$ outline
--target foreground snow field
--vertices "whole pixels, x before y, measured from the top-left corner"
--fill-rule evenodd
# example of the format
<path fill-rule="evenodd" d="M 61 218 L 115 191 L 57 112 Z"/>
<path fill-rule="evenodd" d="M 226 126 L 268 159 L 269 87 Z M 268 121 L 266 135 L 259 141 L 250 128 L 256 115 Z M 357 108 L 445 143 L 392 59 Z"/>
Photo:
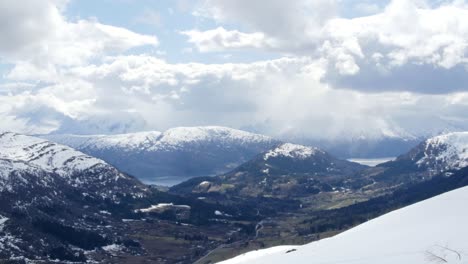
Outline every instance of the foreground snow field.
<path fill-rule="evenodd" d="M 417 264 L 444 263 L 468 263 L 468 210 L 466 206 L 468 199 L 468 187 L 464 187 L 390 213 L 370 221 L 334 237 L 302 246 L 285 246 L 250 252 L 221 263 L 226 264 L 255 263 L 262 264 L 288 263 L 339 264 Z"/>

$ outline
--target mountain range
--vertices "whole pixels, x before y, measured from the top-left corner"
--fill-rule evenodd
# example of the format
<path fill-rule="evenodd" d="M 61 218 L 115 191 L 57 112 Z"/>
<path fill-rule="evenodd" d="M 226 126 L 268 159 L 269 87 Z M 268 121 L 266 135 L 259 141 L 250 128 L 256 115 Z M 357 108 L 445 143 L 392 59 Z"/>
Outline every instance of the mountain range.
<path fill-rule="evenodd" d="M 321 149 L 286 143 L 275 147 L 261 154 L 230 172 L 214 177 L 194 178 L 171 188 L 170 192 L 191 197 L 204 197 L 205 201 L 219 202 L 224 200 L 245 199 L 256 197 L 279 199 L 291 199 L 296 201 L 297 210 L 283 209 L 281 213 L 262 222 L 261 231 L 256 233 L 256 245 L 231 249 L 240 253 L 250 250 L 290 243 L 306 243 L 352 227 L 369 219 L 410 204 L 467 185 L 466 155 L 468 134 L 462 132 L 448 134 L 428 139 L 395 160 L 371 167 L 336 159 Z M 296 240 L 301 236 L 305 240 Z"/>
<path fill-rule="evenodd" d="M 256 196 L 260 195 L 275 197 L 308 197 L 337 191 L 346 192 L 349 197 L 359 194 L 366 193 L 367 198 L 384 194 L 404 184 L 411 184 L 422 182 L 442 173 L 450 174 L 452 170 L 468 167 L 468 132 L 455 132 L 431 138 L 422 142 L 408 152 L 391 161 L 380 164 L 374 167 L 369 167 L 337 158 L 318 148 L 286 143 L 279 144 L 271 149 L 262 153 L 231 171 L 214 177 L 202 177 L 193 179 L 171 188 L 175 193 L 217 193 L 242 196 Z"/>
<path fill-rule="evenodd" d="M 88 154 L 105 160 L 125 172 L 136 176 L 146 182 L 182 181 L 191 177 L 217 175 L 228 171 L 249 160 L 257 154 L 267 150 L 279 142 L 279 141 L 266 136 L 223 127 L 180 127 L 161 132 L 156 131 L 116 135 L 92 135 L 88 136 L 78 135 L 46 135 L 42 137 L 55 142 L 69 146 Z"/>
<path fill-rule="evenodd" d="M 108 222 L 106 215 L 101 213 L 116 205 L 122 204 L 129 200 L 135 200 L 150 196 L 150 189 L 134 178 L 123 173 L 101 160 L 84 154 L 68 147 L 37 138 L 13 133 L 1 133 L 0 138 L 0 213 L 2 221 L 0 248 L 0 259 L 4 258 L 25 261 L 29 259 L 62 259 L 72 261 L 86 260 L 84 251 L 114 243 L 123 244 L 125 239 L 112 230 L 96 226 L 96 222 Z"/>
<path fill-rule="evenodd" d="M 100 158 L 119 169 L 148 183 L 159 183 L 163 185 L 172 185 L 197 176 L 212 176 L 226 173 L 257 156 L 285 142 L 266 136 L 229 128 L 212 126 L 210 127 L 181 127 L 170 129 L 164 132 L 154 131 L 113 135 L 79 135 L 61 134 L 42 135 L 41 137 L 57 143 L 64 144 L 90 155 Z M 358 150 L 365 148 L 379 152 L 376 157 L 388 157 L 397 153 L 406 153 L 419 144 L 420 140 L 415 138 L 405 139 L 401 145 L 396 137 L 376 144 L 371 140 L 358 139 L 360 145 L 369 145 L 365 147 L 360 147 L 344 154 L 337 145 L 348 143 L 337 140 L 332 144 L 321 142 L 312 142 L 325 149 L 330 156 L 348 157 L 352 154 L 356 157 L 367 156 L 366 151 Z M 444 135 L 455 135 L 461 133 L 450 133 Z M 434 137 L 435 140 L 440 137 Z"/>
<path fill-rule="evenodd" d="M 303 244 L 336 234 L 385 213 L 466 185 L 468 172 L 468 133 L 451 133 L 428 139 L 394 160 L 371 167 L 339 159 L 319 148 L 280 142 L 264 136 L 218 127 L 202 128 L 181 128 L 163 133 L 153 132 L 114 136 L 49 136 L 84 148 L 119 153 L 122 164 L 132 163 L 138 152 L 142 163 L 152 165 L 156 156 L 143 160 L 147 153 L 168 154 L 167 159 L 176 159 L 180 153 L 190 153 L 190 161 L 206 160 L 207 164 L 224 160 L 223 172 L 215 176 L 194 177 L 165 191 L 142 183 L 136 177 L 145 178 L 113 166 L 116 160 L 102 159 L 45 139 L 12 133 L 0 133 L 0 260 L 11 260 L 23 263 L 34 261 L 46 262 L 55 260 L 82 263 L 92 261 L 128 263 L 162 262 L 171 263 L 207 263 L 226 259 L 237 253 L 283 244 L 297 243 Z M 213 156 L 205 157 L 213 150 L 229 153 L 222 157 Z M 225 166 L 235 158 L 240 164 L 233 169 Z M 303 249 L 295 246 L 286 248 L 289 254 Z M 177 160 L 170 164 L 176 167 L 185 164 Z M 438 256 L 442 252 L 428 250 Z M 208 167 L 214 172 L 216 164 Z M 281 248 L 273 250 L 284 254 Z"/>

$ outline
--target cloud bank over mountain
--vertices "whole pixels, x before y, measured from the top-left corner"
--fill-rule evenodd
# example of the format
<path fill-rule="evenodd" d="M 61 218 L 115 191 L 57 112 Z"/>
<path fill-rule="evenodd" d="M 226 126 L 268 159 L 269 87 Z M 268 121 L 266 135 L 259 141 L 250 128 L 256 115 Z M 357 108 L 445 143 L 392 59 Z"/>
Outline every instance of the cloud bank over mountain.
<path fill-rule="evenodd" d="M 29 133 L 63 132 L 84 134 L 117 133 L 147 130 L 163 130 L 175 126 L 219 125 L 251 130 L 274 136 L 290 135 L 314 138 L 365 137 L 399 137 L 410 138 L 435 134 L 445 130 L 468 130 L 468 90 L 467 84 L 468 28 L 468 6 L 465 1 L 420 1 L 400 0 L 371 2 L 367 1 L 319 1 L 303 0 L 291 2 L 277 1 L 198 1 L 179 10 L 174 7 L 168 16 L 176 16 L 183 12 L 192 19 L 173 29 L 164 15 L 159 14 L 157 30 L 150 33 L 130 23 L 108 24 L 93 16 L 85 17 L 71 15 L 70 1 L 48 1 L 25 3 L 0 3 L 0 32 L 8 41 L 0 43 L 0 107 L 1 129 Z M 163 49 L 169 45 L 176 45 L 178 41 L 185 42 L 179 60 L 168 59 Z M 191 59 L 195 54 L 208 58 L 215 56 L 222 58 L 205 61 Z M 174 44 L 167 38 L 167 34 L 173 37 Z"/>

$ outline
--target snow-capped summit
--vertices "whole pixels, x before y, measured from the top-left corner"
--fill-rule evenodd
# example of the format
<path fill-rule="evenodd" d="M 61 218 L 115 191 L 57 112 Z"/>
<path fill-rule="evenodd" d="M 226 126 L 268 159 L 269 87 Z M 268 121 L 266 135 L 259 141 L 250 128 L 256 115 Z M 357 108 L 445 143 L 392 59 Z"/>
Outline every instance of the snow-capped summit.
<path fill-rule="evenodd" d="M 468 132 L 454 132 L 428 139 L 424 144 L 424 156 L 416 162 L 417 164 L 423 166 L 432 165 L 436 169 L 440 170 L 459 169 L 468 166 Z"/>
<path fill-rule="evenodd" d="M 159 178 L 175 177 L 181 181 L 190 177 L 220 174 L 228 171 L 279 143 L 278 141 L 266 136 L 224 127 L 208 126 L 206 127 L 183 127 L 173 128 L 163 132 L 156 131 L 114 135 L 47 135 L 42 137 L 50 140 L 73 147 L 90 155 L 103 159 L 123 171 L 149 182 L 158 182 Z"/>
<path fill-rule="evenodd" d="M 162 133 L 158 131 L 151 131 L 149 132 L 142 132 L 127 134 L 105 135 L 70 135 L 66 134 L 62 135 L 48 135 L 43 137 L 56 142 L 78 149 L 108 149 L 117 148 L 123 151 L 127 151 L 144 150 L 156 144 Z"/>
<path fill-rule="evenodd" d="M 468 132 L 454 132 L 427 139 L 407 153 L 398 157 L 395 161 L 390 162 L 378 165 L 384 167 L 389 167 L 400 171 L 404 170 L 410 173 L 419 172 L 425 173 L 428 176 L 433 176 L 449 170 L 457 170 L 468 166 Z"/>
<path fill-rule="evenodd" d="M 82 171 L 98 165 L 108 165 L 103 161 L 84 154 L 66 146 L 50 142 L 39 138 L 7 132 L 0 134 L 0 159 L 13 161 L 16 162 L 28 163 L 41 169 L 48 172 L 53 172 L 63 176 L 76 171 Z"/>
<path fill-rule="evenodd" d="M 165 146 L 176 146 L 193 142 L 214 141 L 221 141 L 227 143 L 250 144 L 257 142 L 260 143 L 273 140 L 271 138 L 263 135 L 257 134 L 235 129 L 225 127 L 213 126 L 206 126 L 204 127 L 179 127 L 170 129 L 164 132 L 161 137 L 159 147 Z"/>
<path fill-rule="evenodd" d="M 82 188 L 85 190 L 94 192 L 102 197 L 110 197 L 115 193 L 120 192 L 130 194 L 145 192 L 146 187 L 142 185 L 136 180 L 120 172 L 115 168 L 102 160 L 90 156 L 66 146 L 55 143 L 39 138 L 8 132 L 0 133 L 0 190 L 6 189 L 12 191 L 17 191 L 21 189 L 32 189 L 36 187 L 53 189 L 62 187 L 71 188 Z"/>
<path fill-rule="evenodd" d="M 367 168 L 367 166 L 339 159 L 318 148 L 287 143 L 282 143 L 244 163 L 227 173 L 208 179 L 204 177 L 189 181 L 173 188 L 171 190 L 182 193 L 191 192 L 201 193 L 206 192 L 210 193 L 219 192 L 234 195 L 256 197 L 260 195 L 272 197 L 306 196 L 323 191 L 331 191 L 335 187 L 345 187 L 358 186 L 352 184 L 356 178 L 355 174 Z M 347 182 L 343 186 L 342 182 Z"/>
<path fill-rule="evenodd" d="M 179 127 L 170 129 L 164 132 L 154 131 L 132 133 L 111 135 L 50 135 L 42 136 L 48 139 L 80 149 L 103 149 L 118 148 L 125 151 L 139 150 L 142 151 L 169 151 L 192 144 L 201 144 L 205 142 L 217 142 L 221 144 L 243 144 L 262 143 L 268 141 L 272 141 L 272 139 L 266 136 L 225 127 L 209 126 L 204 127 Z"/>
<path fill-rule="evenodd" d="M 284 143 L 273 149 L 269 151 L 264 154 L 264 159 L 265 161 L 273 157 L 285 157 L 301 159 L 305 159 L 310 157 L 318 152 L 322 153 L 324 152 L 319 149 L 314 147 L 311 147 L 300 145 L 288 143 Z"/>
<path fill-rule="evenodd" d="M 325 239 L 302 246 L 285 246 L 250 252 L 227 261 L 220 263 L 227 264 L 255 263 L 259 264 L 294 263 L 320 263 L 393 264 L 466 263 L 468 258 L 465 252 L 468 247 L 468 228 L 465 224 L 468 220 L 468 212 L 464 210 L 468 196 L 468 187 L 464 187 L 401 209 L 372 220 L 334 237 Z"/>
<path fill-rule="evenodd" d="M 118 240 L 114 226 L 112 231 L 100 228 L 103 223 L 109 223 L 107 218 L 99 214 L 99 210 L 115 210 L 121 212 L 128 212 L 128 202 L 149 197 L 151 190 L 136 179 L 121 172 L 107 163 L 66 146 L 55 143 L 40 138 L 6 132 L 0 134 L 0 234 L 0 259 L 8 259 L 20 255 L 23 261 L 29 259 L 42 260 L 38 262 L 50 263 L 53 259 L 70 260 L 75 263 L 85 263 L 86 257 L 80 252 L 84 249 L 94 249 Z M 79 237 L 79 241 L 74 238 Z"/>

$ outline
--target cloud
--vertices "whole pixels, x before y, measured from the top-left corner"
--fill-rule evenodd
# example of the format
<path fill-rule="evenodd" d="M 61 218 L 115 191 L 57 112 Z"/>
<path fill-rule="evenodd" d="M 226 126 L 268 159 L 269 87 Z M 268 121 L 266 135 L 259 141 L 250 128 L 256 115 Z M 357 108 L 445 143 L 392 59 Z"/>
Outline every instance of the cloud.
<path fill-rule="evenodd" d="M 197 30 L 183 31 L 180 33 L 189 37 L 189 42 L 195 44 L 199 51 L 203 52 L 222 51 L 228 49 L 233 49 L 238 50 L 252 48 L 267 49 L 275 44 L 269 41 L 263 33 L 245 33 L 234 30 L 227 30 L 222 27 L 217 28 L 212 30 L 202 31 Z"/>
<path fill-rule="evenodd" d="M 432 6 L 423 1 L 393 0 L 379 12 L 375 6 L 365 2 L 355 5 L 374 9 L 372 15 L 340 19 L 336 3 L 328 1 L 296 1 L 292 3 L 281 1 L 257 1 L 253 5 L 246 1 L 216 1 L 206 0 L 196 13 L 200 16 L 207 17 L 219 22 L 239 24 L 244 26 L 253 33 L 244 33 L 237 31 L 228 31 L 220 27 L 216 29 L 204 31 L 189 31 L 189 41 L 197 46 L 203 52 L 245 48 L 275 51 L 280 53 L 328 60 L 327 73 L 323 81 L 333 83 L 335 88 L 347 88 L 370 92 L 397 91 L 410 91 L 422 93 L 443 93 L 457 91 L 466 91 L 466 71 L 468 59 L 468 7 L 461 1 Z M 425 81 L 423 76 L 430 76 Z"/>
<path fill-rule="evenodd" d="M 30 1 L 26 4 L 20 1 L 13 2 L 5 1 L 0 2 L 0 33 L 5 41 L 0 42 L 0 58 L 4 63 L 19 64 L 20 69 L 16 70 L 16 74 L 25 74 L 28 67 L 41 66 L 37 68 L 52 67 L 59 65 L 65 66 L 85 64 L 92 59 L 98 58 L 105 54 L 119 53 L 137 47 L 148 45 L 157 46 L 158 42 L 157 36 L 142 35 L 123 28 L 102 24 L 95 20 L 81 19 L 75 22 L 69 21 L 62 15 L 65 5 L 62 1 L 46 0 L 48 1 Z"/>
<path fill-rule="evenodd" d="M 57 6 L 52 2 L 46 2 L 46 4 L 34 0 L 25 7 L 23 2 L 14 2 L 2 1 L 0 4 L 0 32 L 4 40 L 0 44 L 0 53 L 3 57 L 12 53 L 16 54 L 21 51 L 29 48 L 30 43 L 38 43 L 51 36 L 57 25 L 61 19 L 60 13 Z"/>
<path fill-rule="evenodd" d="M 446 129 L 457 130 L 468 129 L 466 75 L 466 7 L 462 4 L 449 4 L 433 7 L 402 0 L 395 0 L 384 9 L 370 16 L 341 18 L 336 3 L 329 1 L 225 1 L 205 1 L 197 10 L 197 15 L 212 19 L 218 24 L 213 29 L 203 30 L 195 29 L 182 32 L 200 52 L 236 50 L 243 51 L 253 50 L 270 51 L 280 59 L 266 59 L 249 63 L 201 63 L 191 62 L 175 63 L 144 53 L 135 48 L 158 45 L 158 38 L 87 19 L 72 21 L 63 16 L 65 5 L 50 1 L 30 5 L 36 12 L 14 4 L 10 8 L 10 25 L 0 24 L 0 33 L 9 37 L 14 44 L 0 43 L 0 59 L 10 64 L 0 86 L 0 130 L 12 130 L 29 133 L 61 132 L 66 133 L 118 133 L 152 129 L 161 130 L 176 126 L 217 125 L 251 129 L 274 136 L 293 135 L 316 139 L 401 137 L 408 138 L 434 134 Z M 11 29 L 13 22 L 23 24 L 16 32 Z M 32 27 L 24 21 L 33 21 Z"/>
<path fill-rule="evenodd" d="M 466 80 L 466 73 L 468 46 L 468 9 L 462 6 L 452 5 L 446 5 L 431 9 L 420 7 L 409 1 L 403 0 L 393 0 L 382 13 L 367 17 L 351 19 L 336 19 L 329 22 L 324 29 L 326 40 L 321 48 L 330 59 L 332 67 L 328 71 L 327 81 L 333 82 L 339 87 L 344 87 L 375 92 L 391 90 L 404 90 L 425 93 L 444 93 L 454 91 L 466 91 L 468 87 L 463 84 Z M 335 55 L 340 53 L 348 57 L 347 63 L 355 64 L 360 69 L 352 74 L 336 74 L 333 69 L 333 62 L 336 70 L 342 64 Z M 360 55 L 351 49 L 343 50 L 348 43 L 354 43 L 355 47 L 362 51 Z"/>
<path fill-rule="evenodd" d="M 317 34 L 316 30 L 320 29 L 324 22 L 328 19 L 336 15 L 337 6 L 336 1 L 324 0 L 300 0 L 287 2 L 280 0 L 260 0 L 256 1 L 240 0 L 236 1 L 222 0 L 204 0 L 194 13 L 198 16 L 214 19 L 215 21 L 223 23 L 234 23 L 241 24 L 255 31 L 262 32 L 269 36 L 282 40 L 290 39 L 296 41 L 303 39 L 305 40 Z"/>
<path fill-rule="evenodd" d="M 68 0 L 47 0 L 43 1 L 14 2 L 2 1 L 0 5 L 0 34 L 3 40 L 0 44 L 0 63 L 9 65 L 0 84 L 0 117 L 3 121 L 1 127 L 7 130 L 12 130 L 30 133 L 43 133 L 55 130 L 65 125 L 70 125 L 74 122 L 81 122 L 91 116 L 99 116 L 98 109 L 93 107 L 99 91 L 93 84 L 67 73 L 70 68 L 87 65 L 92 61 L 99 61 L 109 55 L 122 53 L 137 47 L 158 45 L 157 36 L 142 35 L 121 27 L 102 24 L 95 19 L 81 19 L 74 21 L 67 19 L 63 14 L 66 9 Z"/>
<path fill-rule="evenodd" d="M 447 128 L 455 130 L 466 129 L 468 105 L 463 101 L 468 97 L 468 93 L 461 92 L 444 95 L 421 94 L 408 92 L 365 93 L 353 90 L 334 89 L 331 85 L 322 82 L 326 61 L 304 57 L 286 58 L 242 64 L 212 64 L 190 63 L 172 64 L 164 60 L 147 55 L 108 57 L 102 64 L 70 68 L 58 83 L 51 86 L 37 87 L 35 92 L 23 91 L 0 98 L 5 116 L 16 116 L 17 128 L 43 132 L 47 131 L 83 133 L 117 133 L 152 129 L 161 130 L 176 126 L 219 125 L 241 128 L 247 127 L 274 136 L 301 136 L 314 139 L 403 137 L 408 138 L 435 133 Z M 1 127 L 12 125 L 8 123 Z"/>

